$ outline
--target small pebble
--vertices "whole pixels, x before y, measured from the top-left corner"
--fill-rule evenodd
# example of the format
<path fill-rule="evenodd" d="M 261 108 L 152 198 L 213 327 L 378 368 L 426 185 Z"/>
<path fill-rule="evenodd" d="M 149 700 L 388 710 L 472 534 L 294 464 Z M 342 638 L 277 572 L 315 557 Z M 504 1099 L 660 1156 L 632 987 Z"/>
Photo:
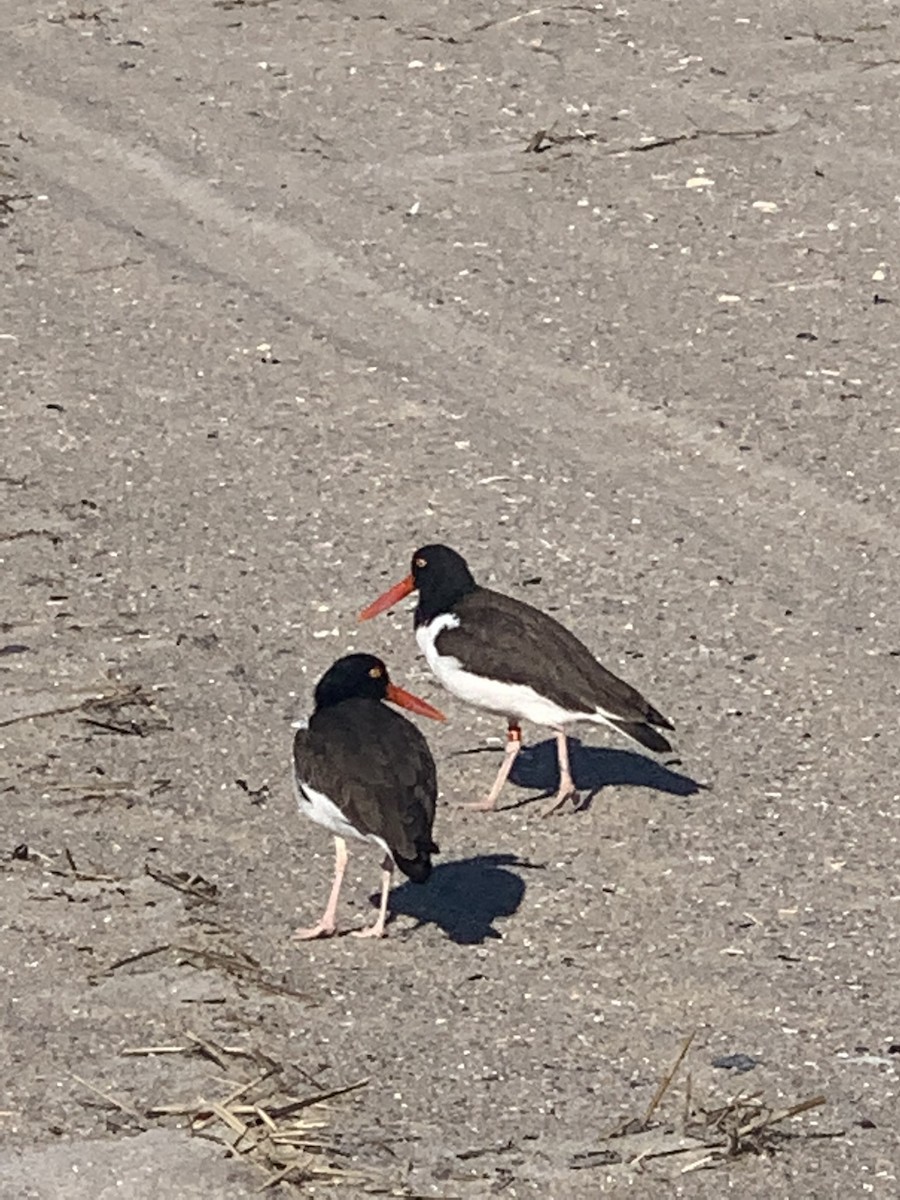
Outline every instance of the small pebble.
<path fill-rule="evenodd" d="M 734 1070 L 739 1073 L 747 1072 L 760 1065 L 760 1061 L 749 1055 L 742 1053 L 730 1054 L 732 1055 L 721 1056 L 713 1060 L 711 1065 L 716 1068 Z"/>

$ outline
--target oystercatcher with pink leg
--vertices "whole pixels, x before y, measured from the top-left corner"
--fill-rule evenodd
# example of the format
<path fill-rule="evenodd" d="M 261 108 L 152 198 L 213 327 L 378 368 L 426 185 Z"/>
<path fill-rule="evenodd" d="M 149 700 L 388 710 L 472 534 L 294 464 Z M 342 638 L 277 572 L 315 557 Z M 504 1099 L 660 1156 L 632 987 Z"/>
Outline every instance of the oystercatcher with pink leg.
<path fill-rule="evenodd" d="M 470 705 L 504 715 L 508 721 L 507 748 L 498 774 L 488 796 L 469 807 L 493 810 L 521 746 L 521 722 L 525 720 L 551 729 L 556 733 L 560 780 L 557 794 L 541 811 L 546 816 L 577 795 L 568 757 L 567 728 L 579 721 L 607 725 L 657 754 L 673 749 L 659 729 L 672 730 L 672 724 L 637 691 L 602 666 L 584 644 L 552 617 L 524 602 L 478 585 L 463 557 L 448 546 L 436 544 L 423 547 L 413 554 L 410 574 L 361 612 L 360 620 L 369 619 L 391 607 L 415 590 L 419 593 L 414 622 L 417 642 L 434 674 L 448 691 Z"/>
<path fill-rule="evenodd" d="M 384 663 L 372 655 L 357 653 L 338 659 L 315 686 L 315 708 L 306 728 L 299 728 L 294 738 L 293 767 L 296 796 L 302 813 L 334 834 L 336 858 L 335 875 L 326 910 L 317 925 L 296 930 L 294 939 L 303 940 L 332 936 L 337 930 L 337 905 L 348 856 L 346 840 L 353 838 L 373 844 L 383 851 L 381 897 L 378 919 L 369 927 L 351 932 L 357 937 L 384 937 L 389 893 L 395 863 L 413 882 L 424 883 L 432 872 L 431 855 L 439 851 L 432 837 L 437 795 L 436 769 L 428 744 L 416 726 L 382 702 L 387 701 L 423 716 L 442 721 L 445 715 L 431 705 L 392 683 Z"/>

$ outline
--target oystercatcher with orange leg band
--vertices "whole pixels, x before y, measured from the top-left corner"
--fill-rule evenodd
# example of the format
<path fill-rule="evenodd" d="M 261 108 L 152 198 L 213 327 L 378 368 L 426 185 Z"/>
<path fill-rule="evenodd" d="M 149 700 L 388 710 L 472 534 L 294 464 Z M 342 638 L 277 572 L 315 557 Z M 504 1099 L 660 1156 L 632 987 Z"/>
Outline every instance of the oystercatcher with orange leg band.
<path fill-rule="evenodd" d="M 413 882 L 424 883 L 431 873 L 431 855 L 439 851 L 432 836 L 437 794 L 436 768 L 428 744 L 416 726 L 382 702 L 386 700 L 410 711 L 440 721 L 446 719 L 438 709 L 392 683 L 383 661 L 371 655 L 356 653 L 337 660 L 319 682 L 315 690 L 315 708 L 306 728 L 299 728 L 293 742 L 293 772 L 298 805 L 303 814 L 331 831 L 335 838 L 336 863 L 334 879 L 326 910 L 317 925 L 295 931 L 296 941 L 331 936 L 337 931 L 336 911 L 347 860 L 347 839 L 353 838 L 376 845 L 383 851 L 381 896 L 378 918 L 369 928 L 351 931 L 356 937 L 384 937 L 389 893 L 395 863 Z"/>
<path fill-rule="evenodd" d="M 448 691 L 470 705 L 507 716 L 508 722 L 507 748 L 498 775 L 487 797 L 471 806 L 483 810 L 493 810 L 521 746 L 521 720 L 552 729 L 556 733 L 560 780 L 557 794 L 541 811 L 546 816 L 577 795 L 568 757 L 567 728 L 574 723 L 587 722 L 609 726 L 657 754 L 673 749 L 659 729 L 672 730 L 672 724 L 637 691 L 602 666 L 584 644 L 553 618 L 525 602 L 478 585 L 463 557 L 447 546 L 434 543 L 414 552 L 410 574 L 362 611 L 360 620 L 369 619 L 391 607 L 415 590 L 419 593 L 414 623 L 417 642 L 434 674 Z"/>

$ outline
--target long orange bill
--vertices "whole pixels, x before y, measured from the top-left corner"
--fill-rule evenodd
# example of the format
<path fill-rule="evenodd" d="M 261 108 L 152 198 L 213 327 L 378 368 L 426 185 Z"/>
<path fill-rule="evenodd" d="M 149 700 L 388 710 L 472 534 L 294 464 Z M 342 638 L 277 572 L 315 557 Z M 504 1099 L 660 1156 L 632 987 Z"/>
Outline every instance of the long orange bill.
<path fill-rule="evenodd" d="M 423 716 L 439 721 L 447 720 L 445 715 L 427 702 L 399 687 L 392 683 L 387 686 L 386 696 L 387 700 L 401 707 Z"/>
<path fill-rule="evenodd" d="M 411 574 L 392 587 L 372 603 L 360 612 L 358 619 L 362 621 L 369 619 L 396 605 L 400 601 L 409 595 L 416 589 L 413 578 Z"/>

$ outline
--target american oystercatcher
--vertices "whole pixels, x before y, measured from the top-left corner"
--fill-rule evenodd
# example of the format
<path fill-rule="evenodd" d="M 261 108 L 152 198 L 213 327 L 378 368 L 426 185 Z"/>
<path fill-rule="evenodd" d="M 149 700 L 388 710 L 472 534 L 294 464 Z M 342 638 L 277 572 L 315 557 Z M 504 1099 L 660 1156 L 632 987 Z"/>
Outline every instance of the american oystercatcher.
<path fill-rule="evenodd" d="M 439 850 L 432 837 L 437 791 L 435 764 L 425 739 L 413 724 L 381 702 L 385 700 L 437 721 L 446 719 L 438 709 L 391 683 L 385 664 L 373 655 L 355 653 L 337 660 L 319 681 L 314 694 L 315 708 L 306 728 L 299 728 L 293 742 L 293 774 L 300 812 L 334 833 L 336 858 L 335 875 L 326 910 L 317 925 L 295 931 L 297 941 L 330 936 L 336 932 L 336 909 L 348 857 L 346 839 L 355 838 L 374 844 L 384 852 L 379 916 L 373 926 L 351 932 L 360 937 L 384 937 L 388 897 L 394 863 L 414 882 L 425 882 L 431 871 L 431 855 Z"/>
<path fill-rule="evenodd" d="M 454 695 L 473 706 L 506 715 L 508 722 L 507 748 L 498 775 L 487 797 L 469 806 L 481 810 L 493 810 L 521 745 L 521 720 L 551 728 L 556 733 L 560 776 L 559 792 L 541 811 L 546 816 L 576 794 L 568 760 L 567 726 L 584 721 L 610 726 L 652 751 L 663 754 L 673 748 L 658 729 L 673 729 L 672 724 L 634 689 L 604 668 L 581 642 L 553 618 L 526 603 L 477 585 L 464 558 L 446 545 L 434 544 L 418 549 L 412 557 L 411 573 L 361 612 L 360 621 L 387 610 L 413 591 L 419 591 L 414 623 L 417 641 L 437 679 Z"/>

